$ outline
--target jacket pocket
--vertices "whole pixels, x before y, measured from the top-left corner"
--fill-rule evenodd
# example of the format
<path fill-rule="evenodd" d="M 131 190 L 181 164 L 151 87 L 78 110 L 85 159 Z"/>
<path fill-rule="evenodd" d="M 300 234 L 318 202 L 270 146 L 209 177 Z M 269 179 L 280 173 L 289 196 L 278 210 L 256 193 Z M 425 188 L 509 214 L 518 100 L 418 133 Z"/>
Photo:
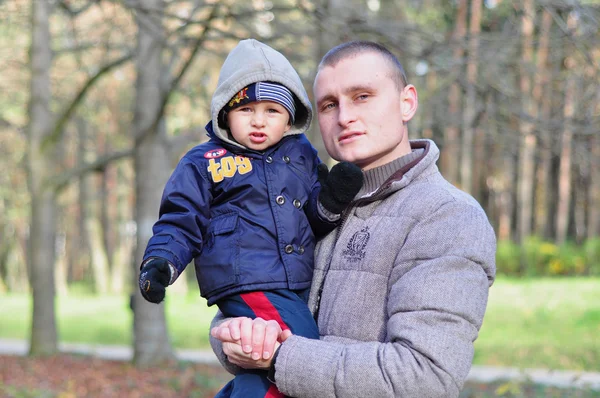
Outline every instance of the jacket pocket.
<path fill-rule="evenodd" d="M 220 235 L 230 233 L 234 231 L 237 227 L 238 219 L 239 218 L 238 213 L 227 213 L 216 217 L 211 220 L 211 226 L 215 235 Z"/>
<path fill-rule="evenodd" d="M 237 283 L 239 271 L 238 267 L 239 247 L 239 234 L 237 230 L 239 217 L 238 213 L 228 213 L 212 218 L 206 234 L 206 243 L 202 252 L 196 262 L 196 272 L 202 296 L 209 298 L 211 294 L 223 290 Z"/>

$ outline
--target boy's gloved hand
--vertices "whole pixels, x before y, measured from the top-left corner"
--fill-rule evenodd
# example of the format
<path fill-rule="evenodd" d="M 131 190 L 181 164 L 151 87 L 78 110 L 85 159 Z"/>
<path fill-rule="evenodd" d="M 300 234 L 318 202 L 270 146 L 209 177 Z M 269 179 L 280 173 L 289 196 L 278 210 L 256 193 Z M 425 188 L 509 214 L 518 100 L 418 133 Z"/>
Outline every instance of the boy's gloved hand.
<path fill-rule="evenodd" d="M 147 301 L 158 304 L 165 298 L 165 289 L 169 284 L 171 277 L 170 267 L 167 261 L 161 258 L 154 258 L 144 265 L 140 273 L 139 282 L 140 291 L 142 295 Z"/>
<path fill-rule="evenodd" d="M 321 190 L 319 196 L 319 200 L 324 208 L 334 214 L 341 214 L 343 211 L 354 198 L 362 187 L 363 183 L 363 174 L 361 168 L 349 162 L 340 162 L 332 167 L 331 172 L 323 162 L 317 166 L 318 179 L 321 185 Z"/>

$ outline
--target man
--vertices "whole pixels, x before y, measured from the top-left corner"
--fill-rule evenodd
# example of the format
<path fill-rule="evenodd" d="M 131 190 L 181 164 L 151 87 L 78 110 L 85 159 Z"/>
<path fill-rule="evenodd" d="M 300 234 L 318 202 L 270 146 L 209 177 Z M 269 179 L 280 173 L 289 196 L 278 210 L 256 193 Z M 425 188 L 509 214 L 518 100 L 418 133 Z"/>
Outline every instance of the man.
<path fill-rule="evenodd" d="M 409 141 L 407 124 L 418 110 L 417 88 L 408 84 L 401 64 L 387 49 L 373 42 L 351 42 L 339 45 L 328 52 L 320 63 L 314 89 L 319 125 L 327 151 L 335 160 L 352 162 L 363 169 L 364 185 L 344 215 L 341 225 L 319 242 L 315 252 L 315 268 L 309 303 L 318 323 L 321 340 L 312 340 L 282 332 L 277 322 L 236 318 L 227 320 L 211 331 L 214 350 L 231 372 L 235 370 L 232 364 L 248 368 L 270 368 L 270 378 L 282 393 L 294 397 L 457 397 L 471 366 L 474 342 L 483 321 L 489 289 L 495 277 L 495 236 L 484 212 L 476 201 L 444 180 L 436 166 L 440 151 L 430 139 Z M 223 341 L 222 350 L 215 337 Z"/>

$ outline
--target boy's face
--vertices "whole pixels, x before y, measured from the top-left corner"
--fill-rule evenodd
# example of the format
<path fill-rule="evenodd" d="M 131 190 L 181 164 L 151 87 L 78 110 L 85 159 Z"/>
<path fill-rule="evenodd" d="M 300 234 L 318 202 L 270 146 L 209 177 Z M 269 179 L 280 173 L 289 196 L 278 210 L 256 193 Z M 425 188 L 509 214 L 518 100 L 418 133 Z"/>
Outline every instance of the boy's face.
<path fill-rule="evenodd" d="M 234 109 L 227 114 L 228 124 L 234 139 L 239 143 L 250 149 L 261 151 L 266 149 L 276 144 L 281 140 L 283 136 L 291 127 L 289 123 L 289 115 L 285 107 L 276 102 L 268 101 L 259 101 L 246 104 Z"/>

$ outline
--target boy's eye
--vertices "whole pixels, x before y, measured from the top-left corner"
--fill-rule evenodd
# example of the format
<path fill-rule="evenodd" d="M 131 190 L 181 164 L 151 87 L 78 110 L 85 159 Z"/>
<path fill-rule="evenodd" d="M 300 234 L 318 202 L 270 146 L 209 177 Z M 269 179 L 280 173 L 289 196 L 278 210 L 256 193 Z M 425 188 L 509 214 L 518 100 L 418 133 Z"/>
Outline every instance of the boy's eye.
<path fill-rule="evenodd" d="M 269 111 L 267 112 L 274 113 L 280 113 L 278 109 L 272 108 L 271 108 L 267 110 Z"/>
<path fill-rule="evenodd" d="M 240 111 L 243 112 L 251 111 L 251 108 L 249 107 L 241 107 L 237 109 Z"/>

